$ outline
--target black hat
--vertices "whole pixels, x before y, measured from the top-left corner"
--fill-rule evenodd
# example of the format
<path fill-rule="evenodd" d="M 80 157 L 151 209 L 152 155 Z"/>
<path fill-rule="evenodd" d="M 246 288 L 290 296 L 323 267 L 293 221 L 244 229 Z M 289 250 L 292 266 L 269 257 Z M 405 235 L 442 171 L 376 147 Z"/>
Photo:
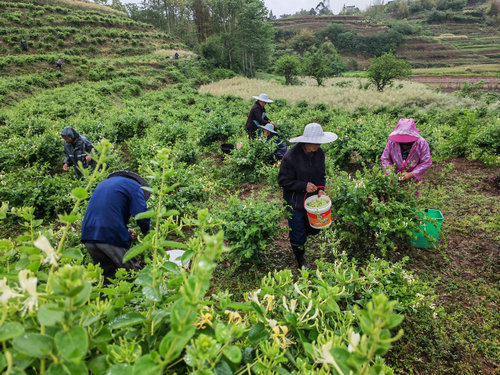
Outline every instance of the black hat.
<path fill-rule="evenodd" d="M 150 186 L 146 179 L 145 179 L 136 173 L 134 172 L 123 170 L 119 170 L 121 171 L 117 171 L 110 173 L 107 177 L 108 179 L 114 177 L 119 176 L 129 178 L 139 183 L 141 186 L 146 187 L 150 187 Z M 143 188 L 144 192 L 145 200 L 148 200 L 151 194 L 151 192 Z"/>

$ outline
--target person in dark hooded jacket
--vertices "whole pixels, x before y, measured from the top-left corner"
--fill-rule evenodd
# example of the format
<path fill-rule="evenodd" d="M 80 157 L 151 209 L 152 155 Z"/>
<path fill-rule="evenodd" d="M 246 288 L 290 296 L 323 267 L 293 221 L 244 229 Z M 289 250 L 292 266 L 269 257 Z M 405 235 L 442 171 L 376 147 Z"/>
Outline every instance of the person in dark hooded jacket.
<path fill-rule="evenodd" d="M 78 162 L 80 161 L 85 169 L 89 167 L 93 170 L 97 163 L 92 158 L 92 152 L 94 149 L 93 145 L 86 137 L 82 136 L 71 127 L 67 126 L 61 131 L 61 137 L 65 140 L 64 149 L 65 157 L 63 167 L 65 171 L 69 171 L 69 166 L 73 166 L 77 177 L 80 179 L 84 176 L 78 167 Z"/>

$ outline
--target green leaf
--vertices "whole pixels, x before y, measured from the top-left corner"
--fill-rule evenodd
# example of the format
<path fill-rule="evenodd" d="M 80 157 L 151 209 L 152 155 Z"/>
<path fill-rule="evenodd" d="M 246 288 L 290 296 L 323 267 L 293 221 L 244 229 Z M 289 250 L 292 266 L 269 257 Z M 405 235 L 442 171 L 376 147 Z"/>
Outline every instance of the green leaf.
<path fill-rule="evenodd" d="M 126 364 L 116 364 L 111 367 L 106 373 L 106 375 L 133 375 L 133 369 L 130 365 Z"/>
<path fill-rule="evenodd" d="M 143 243 L 135 246 L 129 250 L 127 252 L 124 256 L 122 262 L 124 263 L 133 258 L 141 254 L 148 249 L 152 247 L 152 243 Z"/>
<path fill-rule="evenodd" d="M 143 356 L 136 361 L 133 368 L 133 375 L 152 375 L 161 374 L 162 365 L 157 363 L 152 357 L 151 354 L 146 354 L 148 355 Z"/>
<path fill-rule="evenodd" d="M 289 372 L 285 369 L 281 367 L 276 366 L 273 368 L 273 372 L 274 371 L 279 374 L 286 375 L 290 375 L 290 372 Z"/>
<path fill-rule="evenodd" d="M 77 199 L 86 199 L 88 196 L 87 190 L 81 187 L 76 187 L 78 188 L 73 189 L 71 193 L 72 196 Z"/>
<path fill-rule="evenodd" d="M 65 363 L 64 365 L 68 370 L 71 375 L 88 375 L 89 371 L 85 363 L 76 364 L 72 363 Z"/>
<path fill-rule="evenodd" d="M 150 300 L 154 302 L 160 302 L 161 300 L 161 295 L 158 287 L 153 288 L 149 286 L 147 286 L 143 288 L 142 292 L 146 299 Z"/>
<path fill-rule="evenodd" d="M 182 352 L 187 344 L 191 339 L 195 332 L 195 327 L 185 327 L 183 332 L 178 334 L 171 330 L 162 340 L 160 344 L 160 353 L 165 359 L 167 363 L 169 363 L 178 358 L 178 357 Z"/>
<path fill-rule="evenodd" d="M 59 215 L 59 220 L 64 223 L 70 224 L 73 223 L 78 220 L 78 216 L 76 215 Z"/>
<path fill-rule="evenodd" d="M 167 247 L 181 249 L 186 249 L 189 247 L 185 244 L 174 241 L 163 241 L 159 243 L 160 248 L 161 247 Z"/>
<path fill-rule="evenodd" d="M 250 364 L 254 361 L 254 357 L 253 354 L 254 348 L 252 347 L 247 347 L 243 349 L 242 354 L 242 358 L 245 364 Z"/>
<path fill-rule="evenodd" d="M 240 348 L 236 346 L 231 346 L 224 349 L 223 354 L 232 362 L 236 364 L 240 363 L 242 359 L 242 354 Z"/>
<path fill-rule="evenodd" d="M 225 361 L 222 360 L 216 365 L 215 370 L 215 374 L 218 375 L 232 375 L 233 373 L 233 372 L 230 367 Z"/>
<path fill-rule="evenodd" d="M 258 323 L 252 327 L 248 335 L 248 339 L 250 343 L 255 344 L 256 344 L 268 338 L 268 333 L 263 323 Z"/>
<path fill-rule="evenodd" d="M 78 306 L 86 302 L 89 297 L 92 290 L 92 286 L 91 286 L 90 282 L 84 280 L 83 287 L 78 294 L 73 297 L 73 302 L 75 306 Z"/>
<path fill-rule="evenodd" d="M 134 219 L 139 220 L 153 217 L 157 215 L 157 212 L 154 210 L 149 210 L 144 212 L 135 215 Z"/>
<path fill-rule="evenodd" d="M 7 366 L 7 361 L 4 354 L 2 353 L 0 353 L 0 371 L 3 371 Z"/>
<path fill-rule="evenodd" d="M 76 248 L 70 248 L 63 250 L 62 254 L 64 258 L 74 259 L 79 261 L 83 260 L 83 255 L 80 249 Z"/>
<path fill-rule="evenodd" d="M 48 375 L 72 375 L 68 370 L 66 367 L 61 364 L 51 363 L 45 374 Z"/>
<path fill-rule="evenodd" d="M 24 328 L 20 323 L 16 322 L 6 322 L 0 326 L 0 341 L 2 342 L 13 338 L 19 336 L 24 333 Z"/>
<path fill-rule="evenodd" d="M 46 357 L 48 353 L 53 350 L 53 339 L 48 336 L 36 333 L 26 333 L 22 335 L 15 337 L 12 342 L 14 348 L 18 351 L 29 356 L 40 358 Z"/>
<path fill-rule="evenodd" d="M 67 332 L 61 331 L 56 334 L 54 338 L 55 343 L 57 348 L 65 360 L 72 362 L 72 363 L 79 364 L 84 356 L 86 355 L 88 347 L 88 338 L 87 331 L 80 326 L 76 326 Z"/>
<path fill-rule="evenodd" d="M 41 325 L 52 326 L 59 322 L 62 322 L 64 318 L 64 310 L 56 304 L 45 304 L 39 309 L 38 314 L 38 319 Z"/>
<path fill-rule="evenodd" d="M 132 312 L 117 317 L 115 318 L 110 322 L 108 327 L 111 329 L 117 329 L 132 326 L 144 322 L 146 319 L 142 314 L 134 312 Z"/>
<path fill-rule="evenodd" d="M 106 359 L 106 355 L 103 354 L 93 358 L 88 362 L 88 366 L 91 373 L 95 375 L 106 375 L 107 370 L 109 365 Z"/>
<path fill-rule="evenodd" d="M 390 318 L 387 323 L 386 327 L 389 329 L 393 328 L 397 326 L 403 321 L 404 317 L 404 315 L 395 314 L 391 314 Z"/>
<path fill-rule="evenodd" d="M 329 299 L 327 303 L 328 308 L 330 311 L 328 312 L 333 312 L 340 313 L 340 308 L 335 300 L 331 299 Z"/>

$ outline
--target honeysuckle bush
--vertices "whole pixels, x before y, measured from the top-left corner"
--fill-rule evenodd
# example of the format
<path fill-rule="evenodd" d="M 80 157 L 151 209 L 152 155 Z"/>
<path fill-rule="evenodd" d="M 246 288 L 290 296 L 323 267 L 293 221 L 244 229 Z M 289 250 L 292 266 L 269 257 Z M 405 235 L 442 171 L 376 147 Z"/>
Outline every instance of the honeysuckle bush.
<path fill-rule="evenodd" d="M 146 266 L 138 272 L 119 270 L 111 284 L 105 285 L 100 267 L 82 261 L 81 247 L 69 247 L 67 241 L 69 230 L 82 219 L 80 206 L 88 197 L 91 185 L 105 173 L 109 142 L 99 145 L 98 166 L 93 174 L 84 169 L 88 182 L 86 186 L 73 189 L 74 208 L 70 213 L 59 217 L 60 229 L 45 229 L 35 217 L 33 207 L 14 208 L 3 202 L 0 211 L 0 219 L 13 215 L 21 220 L 24 233 L 17 237 L 0 239 L 0 301 L 2 308 L 0 319 L 0 339 L 3 351 L 0 355 L 0 370 L 10 374 L 40 373 L 45 374 L 95 374 L 222 373 L 270 373 L 373 374 L 392 373 L 382 357 L 403 333 L 396 328 L 410 308 L 430 307 L 432 289 L 403 268 L 403 263 L 394 265 L 374 258 L 366 268 L 361 268 L 334 249 L 335 264 L 319 263 L 316 272 L 305 271 L 295 280 L 290 270 L 276 271 L 263 279 L 259 289 L 252 291 L 244 301 L 232 300 L 230 293 L 222 292 L 209 296 L 210 279 L 218 258 L 229 249 L 224 246 L 224 232 L 217 232 L 218 222 L 205 210 L 200 210 L 194 218 L 185 218 L 184 224 L 193 228 L 193 236 L 182 243 L 169 240 L 171 235 L 179 236 L 181 228 L 176 211 L 165 209 L 161 198 L 176 188 L 168 182 L 171 165 L 169 149 L 161 150 L 150 166 L 146 166 L 154 203 L 151 210 L 137 215 L 135 219 L 152 218 L 152 230 L 126 253 L 125 260 L 142 255 Z M 182 264 L 192 263 L 189 270 L 170 261 L 166 250 L 173 247 L 185 249 Z M 430 294 L 420 297 L 417 292 Z"/>
<path fill-rule="evenodd" d="M 225 239 L 229 241 L 232 250 L 226 254 L 226 258 L 230 261 L 235 268 L 245 261 L 252 264 L 256 264 L 261 262 L 261 256 L 266 250 L 268 246 L 284 228 L 279 225 L 284 214 L 284 206 L 280 200 L 269 200 L 259 196 L 254 196 L 244 200 L 240 199 L 236 194 L 228 198 L 226 203 L 222 206 L 217 214 L 217 217 L 224 232 Z"/>
<path fill-rule="evenodd" d="M 416 185 L 412 182 L 401 183 L 398 179 L 398 175 L 391 172 L 387 175 L 383 168 L 376 166 L 370 169 L 365 167 L 361 170 L 357 170 L 353 177 L 346 172 L 340 171 L 329 165 L 330 172 L 327 184 L 330 188 L 332 204 L 332 211 L 334 227 L 346 247 L 369 254 L 377 248 L 384 257 L 387 250 L 394 250 L 397 241 L 403 241 L 413 236 L 413 231 L 418 229 L 420 224 L 419 207 L 418 200 L 416 196 Z"/>

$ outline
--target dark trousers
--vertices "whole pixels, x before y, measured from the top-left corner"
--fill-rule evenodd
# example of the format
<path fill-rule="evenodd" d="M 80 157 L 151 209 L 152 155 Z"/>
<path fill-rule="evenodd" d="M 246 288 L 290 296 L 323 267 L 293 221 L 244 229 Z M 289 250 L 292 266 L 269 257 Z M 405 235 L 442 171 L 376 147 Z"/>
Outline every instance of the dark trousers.
<path fill-rule="evenodd" d="M 291 230 L 289 234 L 291 244 L 297 245 L 301 246 L 304 245 L 309 235 L 315 235 L 321 232 L 320 230 L 311 227 L 308 220 L 306 211 L 292 210 L 291 209 L 292 217 L 288 219 L 288 224 Z"/>
<path fill-rule="evenodd" d="M 99 264 L 103 271 L 104 278 L 114 278 L 118 268 L 124 268 L 128 270 L 135 269 L 139 269 L 137 262 L 132 259 L 122 264 L 123 257 L 128 250 L 128 249 L 104 243 L 84 242 L 84 244 L 94 263 Z"/>

